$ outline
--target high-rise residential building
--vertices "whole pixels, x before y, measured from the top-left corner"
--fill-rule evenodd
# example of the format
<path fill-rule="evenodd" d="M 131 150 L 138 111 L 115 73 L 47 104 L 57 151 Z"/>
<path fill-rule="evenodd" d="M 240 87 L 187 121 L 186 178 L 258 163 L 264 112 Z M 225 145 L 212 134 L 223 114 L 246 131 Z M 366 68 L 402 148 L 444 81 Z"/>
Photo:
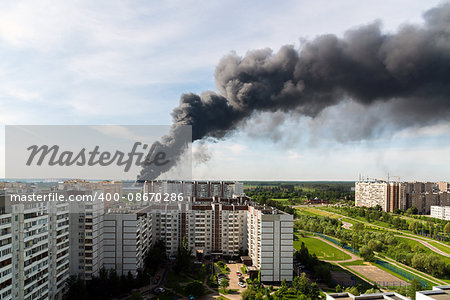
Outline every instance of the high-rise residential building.
<path fill-rule="evenodd" d="M 12 218 L 10 213 L 6 213 L 0 206 L 0 273 L 0 299 L 12 299 L 12 233 L 12 223 L 11 225 Z M 3 194 L 1 197 L 4 202 L 4 196 Z"/>
<path fill-rule="evenodd" d="M 374 207 L 378 205 L 385 211 L 393 213 L 396 209 L 405 210 L 411 207 L 416 207 L 419 213 L 424 214 L 429 214 L 432 206 L 437 206 L 450 205 L 449 193 L 446 191 L 448 183 L 418 182 L 398 182 L 378 180 L 363 180 L 355 183 L 355 206 Z"/>
<path fill-rule="evenodd" d="M 49 226 L 50 230 L 49 239 L 49 258 L 50 294 L 53 300 L 62 299 L 66 288 L 67 282 L 66 282 L 70 275 L 70 267 L 69 260 L 70 256 L 69 247 L 69 203 L 65 202 L 56 202 L 50 203 L 49 212 Z"/>
<path fill-rule="evenodd" d="M 12 263 L 14 267 L 12 276 L 13 292 L 12 290 L 13 299 L 22 299 L 26 300 L 39 299 L 48 299 L 50 296 L 49 279 L 49 264 L 50 260 L 49 255 L 49 226 L 48 203 L 36 203 L 26 202 L 28 203 L 12 205 L 12 251 L 13 249 Z"/>
<path fill-rule="evenodd" d="M 385 181 L 373 180 L 375 181 L 359 181 L 355 183 L 355 205 L 362 207 L 374 207 L 378 205 L 385 211 L 387 210 L 388 192 L 387 194 L 388 187 L 388 183 Z"/>
<path fill-rule="evenodd" d="M 70 274 L 77 275 L 86 280 L 98 275 L 100 270 L 103 266 L 103 221 L 105 210 L 105 202 L 97 200 L 95 201 L 76 201 L 70 202 L 70 248 Z M 101 193 L 101 190 L 68 190 L 67 194 L 77 196 L 91 196 L 96 193 Z"/>
<path fill-rule="evenodd" d="M 144 267 L 144 260 L 152 244 L 152 216 L 149 212 L 150 206 L 144 207 L 136 207 L 132 208 L 124 207 L 110 210 L 104 217 L 103 223 L 103 267 L 106 269 L 112 269 L 116 271 L 118 275 L 126 275 L 130 273 L 135 277 L 140 269 Z"/>
<path fill-rule="evenodd" d="M 12 210 L 11 219 L 12 239 L 11 243 L 13 252 L 12 259 L 12 299 L 62 299 L 66 286 L 66 281 L 69 275 L 69 231 L 68 204 L 64 202 L 26 202 L 10 206 Z"/>
<path fill-rule="evenodd" d="M 189 247 L 198 253 L 215 256 L 238 256 L 242 250 L 248 250 L 254 266 L 261 270 L 261 279 L 265 282 L 277 282 L 285 279 L 291 282 L 293 274 L 293 216 L 272 208 L 251 203 L 250 199 L 243 194 L 243 184 L 238 182 L 223 182 L 196 181 L 192 182 L 181 182 L 182 190 L 188 189 L 194 192 L 182 202 L 153 204 L 151 211 L 153 223 L 153 241 L 162 240 L 166 242 L 167 255 L 174 255 L 185 238 Z M 175 192 L 169 186 L 159 181 L 149 181 L 144 184 L 144 191 L 150 193 L 157 193 L 163 191 L 169 193 Z M 165 185 L 168 189 L 159 189 Z"/>
<path fill-rule="evenodd" d="M 248 247 L 249 255 L 252 259 L 253 265 L 257 266 L 261 273 L 261 281 L 266 282 L 278 282 L 283 280 L 292 281 L 293 275 L 293 216 L 273 208 L 261 206 L 249 206 L 247 221 L 248 223 Z"/>
<path fill-rule="evenodd" d="M 431 211 L 430 215 L 431 217 L 440 219 L 445 220 L 450 220 L 450 206 L 431 206 Z"/>
<path fill-rule="evenodd" d="M 159 240 L 164 240 L 166 244 L 166 251 L 169 256 L 174 255 L 185 237 L 188 245 L 194 251 L 208 255 L 225 255 L 234 256 L 239 255 L 239 251 L 246 243 L 246 225 L 248 205 L 247 203 L 249 199 L 245 197 L 230 199 L 223 199 L 218 197 L 208 198 L 203 198 L 179 203 L 161 204 L 155 204 L 151 206 L 151 212 L 153 223 L 153 239 L 155 242 Z"/>

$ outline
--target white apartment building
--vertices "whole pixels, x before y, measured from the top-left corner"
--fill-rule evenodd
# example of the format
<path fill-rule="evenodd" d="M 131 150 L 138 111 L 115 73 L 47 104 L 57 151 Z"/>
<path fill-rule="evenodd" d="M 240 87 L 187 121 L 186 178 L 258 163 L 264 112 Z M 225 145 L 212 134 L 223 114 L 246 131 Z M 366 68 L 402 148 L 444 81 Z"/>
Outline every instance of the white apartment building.
<path fill-rule="evenodd" d="M 50 294 L 54 300 L 63 299 L 63 296 L 66 289 L 66 282 L 70 275 L 70 267 L 69 260 L 70 256 L 69 249 L 69 203 L 65 202 L 57 202 L 53 203 L 50 203 L 49 212 L 49 224 L 50 228 L 49 241 L 49 256 Z"/>
<path fill-rule="evenodd" d="M 152 215 L 148 213 L 150 206 L 133 209 L 126 208 L 114 209 L 105 214 L 103 223 L 103 266 L 107 269 L 114 269 L 118 275 L 126 275 L 130 273 L 136 277 L 139 269 L 144 267 L 144 260 L 152 244 Z"/>
<path fill-rule="evenodd" d="M 105 210 L 104 201 L 87 201 L 69 202 L 71 215 L 69 219 L 70 241 L 70 275 L 79 275 L 81 279 L 89 280 L 93 276 L 97 276 L 103 265 L 103 221 Z M 72 190 L 66 192 L 70 195 L 91 195 L 102 192 L 100 190 L 85 190 L 78 191 Z"/>
<path fill-rule="evenodd" d="M 254 266 L 257 266 L 261 273 L 261 282 L 278 282 L 283 280 L 292 281 L 293 275 L 293 216 L 272 208 L 260 206 L 249 206 L 247 221 L 248 223 L 248 250 Z"/>
<path fill-rule="evenodd" d="M 12 205 L 11 223 L 12 233 L 12 266 L 12 298 L 29 300 L 40 299 L 61 299 L 65 291 L 65 282 L 69 275 L 69 231 L 68 204 L 64 202 L 27 202 L 25 203 Z"/>
<path fill-rule="evenodd" d="M 12 294 L 14 299 L 34 300 L 35 299 L 48 299 L 50 295 L 49 282 L 49 226 L 48 203 L 29 203 L 12 205 L 12 228 L 13 238 L 12 242 L 13 252 L 13 289 Z"/>
<path fill-rule="evenodd" d="M 11 214 L 2 212 L 1 210 L 0 215 L 0 299 L 12 299 L 12 235 L 11 218 Z"/>
<path fill-rule="evenodd" d="M 153 223 L 153 241 L 164 240 L 166 244 L 166 251 L 168 256 L 174 256 L 176 253 L 184 238 L 186 238 L 189 246 L 193 251 L 201 253 L 205 255 L 217 255 L 238 256 L 240 248 L 246 248 L 247 241 L 246 228 L 247 213 L 248 207 L 246 203 L 249 199 L 244 197 L 232 199 L 223 199 L 215 197 L 210 199 L 202 198 L 180 203 L 160 204 L 151 205 L 151 212 Z"/>
<path fill-rule="evenodd" d="M 243 183 L 240 182 L 228 181 L 167 181 L 153 180 L 155 181 L 145 181 L 143 189 L 143 193 L 174 193 L 178 194 L 182 193 L 186 199 L 194 198 L 201 199 L 205 199 L 213 197 L 232 198 L 243 194 Z"/>
<path fill-rule="evenodd" d="M 434 218 L 436 218 L 444 220 L 450 220 L 450 206 L 431 206 L 431 212 L 430 216 Z"/>
<path fill-rule="evenodd" d="M 380 205 L 385 212 L 387 208 L 387 196 L 388 198 L 387 191 L 388 183 L 384 181 L 359 181 L 355 183 L 355 206 L 364 207 L 374 207 Z"/>

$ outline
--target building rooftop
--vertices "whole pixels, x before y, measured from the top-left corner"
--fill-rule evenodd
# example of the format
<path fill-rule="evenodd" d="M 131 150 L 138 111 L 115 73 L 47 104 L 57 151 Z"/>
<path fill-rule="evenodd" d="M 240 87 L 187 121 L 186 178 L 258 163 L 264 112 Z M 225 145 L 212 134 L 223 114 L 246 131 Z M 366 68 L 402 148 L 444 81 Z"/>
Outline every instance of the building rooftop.
<path fill-rule="evenodd" d="M 346 292 L 344 293 L 327 294 L 327 300 L 332 300 L 336 299 L 343 300 L 379 300 L 383 299 L 390 300 L 406 300 L 410 298 L 408 298 L 396 293 L 392 292 L 383 293 L 369 294 L 364 294 L 359 296 L 355 296 L 350 293 Z"/>
<path fill-rule="evenodd" d="M 445 285 L 443 286 L 437 286 L 433 287 L 433 290 L 429 291 L 422 291 L 416 292 L 416 298 L 420 297 L 420 299 L 434 299 L 438 300 L 443 299 L 450 299 L 450 285 Z"/>

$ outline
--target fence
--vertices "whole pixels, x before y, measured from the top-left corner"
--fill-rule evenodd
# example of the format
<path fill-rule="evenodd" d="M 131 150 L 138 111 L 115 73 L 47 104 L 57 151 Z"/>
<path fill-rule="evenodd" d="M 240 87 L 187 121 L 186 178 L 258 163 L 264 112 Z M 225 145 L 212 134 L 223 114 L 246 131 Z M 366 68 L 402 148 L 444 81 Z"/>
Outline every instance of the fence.
<path fill-rule="evenodd" d="M 378 259 L 376 262 L 376 263 L 385 268 L 409 280 L 417 279 L 420 285 L 424 288 L 428 287 L 427 286 L 427 282 L 425 280 L 421 279 L 418 277 L 409 273 L 404 270 L 397 267 L 389 263 Z"/>
<path fill-rule="evenodd" d="M 353 248 L 350 246 L 345 244 L 344 246 L 338 241 L 330 237 L 317 232 L 315 232 L 315 234 L 337 245 L 357 255 L 359 255 L 359 251 L 358 250 Z"/>

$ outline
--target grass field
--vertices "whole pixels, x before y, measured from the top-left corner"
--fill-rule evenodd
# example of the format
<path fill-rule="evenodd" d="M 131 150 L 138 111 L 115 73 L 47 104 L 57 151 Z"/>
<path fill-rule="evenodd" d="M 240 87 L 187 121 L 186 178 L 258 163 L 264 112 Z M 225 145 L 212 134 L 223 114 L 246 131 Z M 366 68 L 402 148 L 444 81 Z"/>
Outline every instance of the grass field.
<path fill-rule="evenodd" d="M 364 265 L 365 265 L 364 261 L 362 260 L 356 260 L 354 261 L 353 261 L 341 263 L 341 265 L 346 266 Z"/>
<path fill-rule="evenodd" d="M 316 256 L 320 259 L 333 261 L 337 261 L 346 260 L 351 258 L 349 255 L 330 245 L 320 240 L 313 237 L 305 237 L 297 236 L 298 240 L 294 242 L 294 248 L 299 250 L 302 242 L 304 242 L 310 253 L 316 254 Z"/>
<path fill-rule="evenodd" d="M 324 216 L 332 218 L 339 218 L 342 216 L 337 215 L 337 214 L 319 209 L 311 207 L 306 207 L 298 208 L 297 206 L 297 209 L 301 212 L 306 212 L 310 214 Z"/>

